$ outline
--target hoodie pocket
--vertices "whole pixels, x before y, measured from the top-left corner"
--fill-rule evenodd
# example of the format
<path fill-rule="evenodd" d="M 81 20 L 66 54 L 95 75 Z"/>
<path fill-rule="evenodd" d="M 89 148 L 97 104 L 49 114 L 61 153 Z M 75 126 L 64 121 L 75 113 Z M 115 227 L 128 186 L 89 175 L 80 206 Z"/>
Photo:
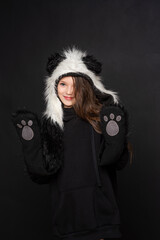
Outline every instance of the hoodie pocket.
<path fill-rule="evenodd" d="M 94 187 L 91 187 L 87 188 L 81 188 L 68 191 L 61 192 L 60 200 L 58 210 L 56 215 L 55 224 L 57 225 L 57 229 L 60 234 L 63 235 L 76 232 L 79 231 L 84 231 L 95 228 L 96 226 L 96 221 L 95 217 L 93 199 L 93 195 Z"/>
<path fill-rule="evenodd" d="M 104 190 L 102 186 L 102 188 L 99 188 L 97 185 L 94 189 L 94 200 L 95 214 L 98 226 L 108 225 L 109 224 L 119 224 L 120 222 L 119 212 L 118 207 L 115 201 L 111 200 L 107 195 L 107 191 Z"/>

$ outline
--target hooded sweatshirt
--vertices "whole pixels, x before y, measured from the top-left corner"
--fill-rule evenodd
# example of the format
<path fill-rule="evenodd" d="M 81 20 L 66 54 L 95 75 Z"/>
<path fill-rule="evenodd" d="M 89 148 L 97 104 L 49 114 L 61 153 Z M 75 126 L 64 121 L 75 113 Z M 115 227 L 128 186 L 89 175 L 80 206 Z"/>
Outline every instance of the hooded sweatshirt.
<path fill-rule="evenodd" d="M 50 183 L 50 188 L 52 211 L 52 216 L 53 236 L 57 239 L 62 239 L 87 240 L 105 238 L 118 238 L 122 236 L 119 230 L 120 218 L 117 197 L 117 187 L 116 170 L 113 166 L 107 167 L 103 167 L 97 166 L 99 174 L 99 179 L 102 186 L 98 186 L 98 180 L 96 172 L 95 163 L 93 158 L 92 139 L 92 127 L 89 122 L 86 121 L 77 116 L 73 108 L 64 108 L 64 136 L 63 140 L 64 148 L 64 164 L 56 178 L 53 179 Z M 94 129 L 95 149 L 98 154 L 103 138 L 103 135 L 98 133 Z"/>

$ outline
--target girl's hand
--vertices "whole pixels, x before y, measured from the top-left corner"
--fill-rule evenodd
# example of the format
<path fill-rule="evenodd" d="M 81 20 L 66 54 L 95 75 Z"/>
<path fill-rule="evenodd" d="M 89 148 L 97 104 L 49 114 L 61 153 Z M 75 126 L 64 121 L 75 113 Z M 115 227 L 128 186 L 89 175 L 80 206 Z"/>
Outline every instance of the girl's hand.
<path fill-rule="evenodd" d="M 58 170 L 61 166 L 61 160 L 57 159 L 54 154 L 49 152 L 47 142 L 47 138 L 43 139 L 43 134 L 45 135 L 47 131 L 45 130 L 43 133 L 43 126 L 42 128 L 43 122 L 43 120 L 41 123 L 36 113 L 26 110 L 16 110 L 18 111 L 12 113 L 12 121 L 20 138 L 22 145 L 23 152 L 25 164 L 26 164 L 27 170 L 30 176 L 33 181 L 39 184 L 42 184 L 49 183 L 53 176 Z M 54 140 L 53 143 L 53 147 L 57 153 L 57 148 L 58 148 L 61 153 L 61 150 L 60 146 L 56 145 L 58 147 L 54 147 Z M 51 134 L 50 131 L 49 134 Z"/>
<path fill-rule="evenodd" d="M 103 135 L 104 135 L 106 143 L 112 143 L 120 141 L 120 142 L 125 140 L 126 129 L 125 125 L 125 115 L 122 109 L 119 105 L 115 105 L 111 106 L 103 106 L 100 112 L 101 127 Z"/>
<path fill-rule="evenodd" d="M 16 129 L 18 136 L 19 134 L 20 139 L 22 142 L 29 141 L 36 137 L 36 138 L 38 137 L 37 135 L 39 132 L 40 128 L 40 124 L 38 118 L 36 114 L 30 111 L 26 110 L 17 110 L 17 111 L 12 113 L 12 121 Z M 36 131 L 36 136 L 35 134 Z"/>
<path fill-rule="evenodd" d="M 101 110 L 100 113 L 100 121 L 102 133 L 104 137 L 104 141 L 99 155 L 99 165 L 102 166 L 113 164 L 119 161 L 124 149 L 126 140 L 127 130 L 127 126 L 126 115 L 123 109 L 125 109 L 120 105 L 111 105 L 107 106 L 103 105 Z"/>

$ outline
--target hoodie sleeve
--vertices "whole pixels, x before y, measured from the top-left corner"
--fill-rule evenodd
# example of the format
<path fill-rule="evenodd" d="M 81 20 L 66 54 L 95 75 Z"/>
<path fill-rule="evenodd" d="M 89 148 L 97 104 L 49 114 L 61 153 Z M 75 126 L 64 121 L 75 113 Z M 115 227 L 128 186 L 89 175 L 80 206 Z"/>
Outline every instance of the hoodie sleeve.
<path fill-rule="evenodd" d="M 37 114 L 27 110 L 19 110 L 14 113 L 12 113 L 12 121 L 15 127 L 20 140 L 22 145 L 22 148 L 24 159 L 25 164 L 31 180 L 39 184 L 45 184 L 49 182 L 53 177 L 60 167 L 61 166 L 61 162 L 57 162 L 56 156 L 51 156 L 49 155 L 49 151 L 47 143 L 48 139 L 46 139 L 47 135 L 45 127 L 46 125 L 46 119 L 42 119 L 41 123 L 37 115 Z"/>
<path fill-rule="evenodd" d="M 104 137 L 103 140 L 100 151 L 99 158 L 99 164 L 100 166 L 104 166 L 113 164 L 116 168 L 118 170 L 122 169 L 127 163 L 129 159 L 129 155 L 127 147 L 127 143 L 126 139 L 127 139 L 128 118 L 128 114 L 126 110 L 125 111 L 123 106 L 116 104 L 118 105 L 115 105 L 103 106 L 100 112 L 100 121 L 102 133 Z"/>

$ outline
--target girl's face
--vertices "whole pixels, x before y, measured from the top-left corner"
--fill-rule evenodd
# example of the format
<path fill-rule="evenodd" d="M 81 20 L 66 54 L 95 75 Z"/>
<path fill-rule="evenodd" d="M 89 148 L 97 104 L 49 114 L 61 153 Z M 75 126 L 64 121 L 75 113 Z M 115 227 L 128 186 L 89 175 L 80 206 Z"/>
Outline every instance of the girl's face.
<path fill-rule="evenodd" d="M 64 105 L 65 108 L 73 107 L 72 106 L 75 102 L 76 101 L 75 98 L 75 94 L 74 96 L 75 92 L 74 89 L 73 80 L 71 76 L 65 76 L 67 77 L 63 77 L 59 82 L 57 88 L 58 95 L 60 99 Z"/>

